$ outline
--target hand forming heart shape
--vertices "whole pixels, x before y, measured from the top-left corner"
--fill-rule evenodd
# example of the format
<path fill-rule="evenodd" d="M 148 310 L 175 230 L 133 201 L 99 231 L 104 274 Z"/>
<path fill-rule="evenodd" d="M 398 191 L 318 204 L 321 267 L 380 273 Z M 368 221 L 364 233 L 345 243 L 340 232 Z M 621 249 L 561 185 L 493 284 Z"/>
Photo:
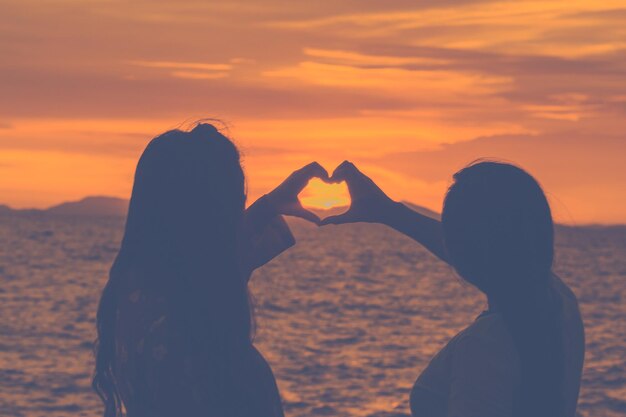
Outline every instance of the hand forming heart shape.
<path fill-rule="evenodd" d="M 329 181 L 329 177 L 327 172 L 318 162 L 313 162 L 300 169 L 295 171 L 281 184 L 267 195 L 267 197 L 276 210 L 277 214 L 299 217 L 317 224 L 321 222 L 317 215 L 303 207 L 298 197 L 300 193 L 307 185 L 311 179 L 318 178 L 325 181 Z"/>
<path fill-rule="evenodd" d="M 384 223 L 389 217 L 397 203 L 391 199 L 368 177 L 359 170 L 355 165 L 348 161 L 345 161 L 337 167 L 329 179 L 330 182 L 335 183 L 345 181 L 348 187 L 351 202 L 349 208 L 345 213 L 328 217 L 321 221 L 319 225 L 352 223 L 359 222 Z"/>
<path fill-rule="evenodd" d="M 362 173 L 351 162 L 345 161 L 336 168 L 330 178 L 327 172 L 319 163 L 314 162 L 294 172 L 280 185 L 267 195 L 279 213 L 303 218 L 319 225 L 358 222 L 377 222 L 387 213 L 389 208 L 395 203 L 369 178 Z M 345 213 L 328 217 L 322 221 L 316 214 L 304 208 L 299 198 L 299 194 L 303 191 L 309 182 L 316 177 L 323 182 L 335 184 L 346 182 L 350 198 L 350 207 Z"/>

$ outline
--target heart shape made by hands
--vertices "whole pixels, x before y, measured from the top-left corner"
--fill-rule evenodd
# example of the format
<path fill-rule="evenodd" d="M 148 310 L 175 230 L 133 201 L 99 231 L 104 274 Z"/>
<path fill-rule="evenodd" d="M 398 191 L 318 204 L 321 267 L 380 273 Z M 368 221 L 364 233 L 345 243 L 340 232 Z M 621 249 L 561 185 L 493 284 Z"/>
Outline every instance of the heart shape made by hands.
<path fill-rule="evenodd" d="M 326 215 L 337 214 L 347 211 L 350 206 L 351 201 L 346 182 L 336 183 L 328 183 L 317 178 L 313 178 L 299 195 L 299 199 L 302 205 L 306 208 L 317 212 L 321 212 Z M 345 208 L 345 210 L 341 210 L 337 212 L 336 208 Z"/>

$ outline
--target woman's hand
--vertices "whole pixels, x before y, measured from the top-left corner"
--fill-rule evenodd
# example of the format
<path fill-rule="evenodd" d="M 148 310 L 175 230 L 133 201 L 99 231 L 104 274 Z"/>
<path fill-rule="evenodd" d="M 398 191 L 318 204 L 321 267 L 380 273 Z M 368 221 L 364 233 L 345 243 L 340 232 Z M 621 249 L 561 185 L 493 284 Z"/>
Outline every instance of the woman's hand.
<path fill-rule="evenodd" d="M 328 173 L 318 162 L 313 162 L 294 172 L 281 184 L 267 195 L 270 202 L 276 210 L 278 214 L 299 217 L 317 224 L 321 223 L 319 217 L 302 206 L 298 198 L 298 194 L 306 187 L 310 179 L 315 178 L 319 178 L 324 181 L 329 181 Z"/>
<path fill-rule="evenodd" d="M 328 217 L 321 221 L 320 225 L 352 223 L 357 222 L 382 223 L 386 224 L 399 204 L 388 197 L 372 180 L 357 169 L 355 165 L 347 161 L 343 161 L 335 170 L 329 182 L 337 183 L 345 181 L 347 184 L 351 199 L 351 205 L 348 211 L 340 215 Z"/>
<path fill-rule="evenodd" d="M 320 225 L 362 222 L 379 223 L 384 224 L 406 235 L 424 246 L 435 255 L 446 262 L 449 262 L 445 248 L 441 224 L 439 220 L 428 217 L 392 200 L 369 178 L 358 170 L 352 163 L 345 161 L 335 170 L 329 181 L 337 182 L 346 181 L 352 201 L 349 211 L 343 214 L 329 217 L 321 221 Z"/>

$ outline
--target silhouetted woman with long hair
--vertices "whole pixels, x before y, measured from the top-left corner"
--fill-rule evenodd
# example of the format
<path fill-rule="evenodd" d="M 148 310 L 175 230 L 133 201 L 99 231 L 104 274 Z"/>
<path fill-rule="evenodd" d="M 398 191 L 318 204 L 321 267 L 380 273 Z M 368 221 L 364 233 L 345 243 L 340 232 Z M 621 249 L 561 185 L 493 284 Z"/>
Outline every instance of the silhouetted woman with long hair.
<path fill-rule="evenodd" d="M 334 171 L 331 181 L 346 181 L 352 197 L 352 208 L 345 214 L 325 219 L 321 224 L 337 224 L 355 222 L 376 222 L 385 224 L 418 241 L 438 257 L 453 266 L 459 275 L 486 295 L 489 307 L 472 324 L 452 339 L 433 359 L 417 380 L 411 393 L 411 409 L 414 416 L 433 417 L 445 416 L 452 417 L 574 417 L 579 389 L 584 355 L 584 332 L 575 296 L 563 282 L 552 273 L 554 244 L 552 216 L 546 197 L 536 180 L 522 169 L 510 164 L 488 161 L 478 161 L 457 172 L 445 198 L 441 222 L 419 214 L 392 200 L 352 164 L 346 161 Z"/>
<path fill-rule="evenodd" d="M 189 132 L 174 130 L 153 139 L 144 151 L 137 166 L 124 237 L 101 298 L 97 316 L 96 370 L 93 383 L 105 406 L 104 417 L 196 417 L 279 417 L 284 414 L 272 370 L 252 343 L 253 328 L 247 283 L 251 272 L 294 244 L 294 240 L 281 214 L 299 216 L 315 222 L 320 220 L 298 203 L 297 195 L 312 177 L 328 178 L 326 172 L 317 164 L 313 163 L 294 173 L 280 186 L 247 209 L 244 177 L 238 151 L 231 141 L 209 124 L 200 124 Z"/>

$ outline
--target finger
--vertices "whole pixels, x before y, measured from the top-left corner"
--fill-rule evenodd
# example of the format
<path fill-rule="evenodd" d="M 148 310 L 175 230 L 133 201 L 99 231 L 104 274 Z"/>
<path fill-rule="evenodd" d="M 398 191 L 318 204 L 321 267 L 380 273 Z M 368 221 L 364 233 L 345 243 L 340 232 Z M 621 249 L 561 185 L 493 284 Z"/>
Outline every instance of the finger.
<path fill-rule="evenodd" d="M 356 175 L 360 174 L 360 172 L 353 163 L 348 161 L 344 161 L 335 169 L 330 179 L 332 183 L 333 182 L 351 181 Z"/>
<path fill-rule="evenodd" d="M 340 215 L 330 216 L 321 220 L 319 224 L 320 226 L 331 225 L 329 224 L 338 225 L 342 224 L 353 223 L 357 220 L 349 213 L 345 213 Z"/>
<path fill-rule="evenodd" d="M 312 178 L 319 178 L 325 182 L 329 182 L 329 177 L 327 172 L 318 162 L 313 162 L 296 171 L 293 175 L 294 175 L 292 183 L 293 191 L 296 193 L 300 193 L 307 185 Z"/>
<path fill-rule="evenodd" d="M 343 162 L 336 167 L 331 176 L 331 179 L 334 178 L 343 173 L 351 166 L 353 166 L 353 165 L 350 161 L 344 160 Z"/>
<path fill-rule="evenodd" d="M 321 220 L 320 219 L 317 215 L 303 208 L 301 208 L 286 214 L 288 215 L 298 217 L 311 222 L 315 224 L 319 225 Z"/>
<path fill-rule="evenodd" d="M 328 180 L 329 178 L 328 172 L 317 162 L 312 162 L 299 170 L 299 173 L 308 180 L 314 177 L 319 178 L 323 180 Z"/>

